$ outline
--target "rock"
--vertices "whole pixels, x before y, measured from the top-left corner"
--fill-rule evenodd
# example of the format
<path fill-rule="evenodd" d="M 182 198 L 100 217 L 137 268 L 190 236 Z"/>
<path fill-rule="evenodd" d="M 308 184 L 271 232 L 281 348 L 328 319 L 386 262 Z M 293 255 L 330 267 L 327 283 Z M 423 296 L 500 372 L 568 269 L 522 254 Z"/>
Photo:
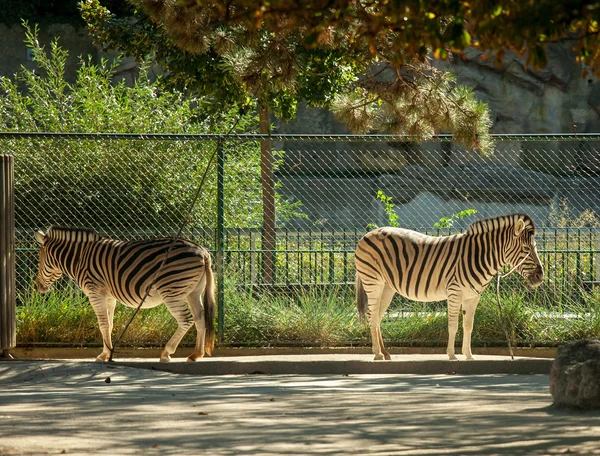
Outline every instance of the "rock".
<path fill-rule="evenodd" d="M 473 88 L 478 99 L 488 104 L 492 115 L 493 124 L 492 133 L 572 133 L 574 123 L 578 133 L 598 131 L 600 120 L 600 81 L 585 68 L 575 62 L 575 55 L 571 49 L 572 42 L 548 44 L 547 49 L 548 64 L 543 68 L 535 70 L 526 65 L 526 58 L 507 51 L 500 67 L 495 63 L 493 56 L 487 57 L 485 52 L 476 48 L 465 51 L 460 57 L 438 63 L 439 67 L 452 69 L 456 75 L 458 84 Z"/>
<path fill-rule="evenodd" d="M 558 348 L 557 355 L 553 363 L 550 376 L 550 391 L 554 400 L 554 405 L 573 407 L 584 409 L 600 409 L 600 339 L 595 338 L 576 341 L 562 346 Z"/>

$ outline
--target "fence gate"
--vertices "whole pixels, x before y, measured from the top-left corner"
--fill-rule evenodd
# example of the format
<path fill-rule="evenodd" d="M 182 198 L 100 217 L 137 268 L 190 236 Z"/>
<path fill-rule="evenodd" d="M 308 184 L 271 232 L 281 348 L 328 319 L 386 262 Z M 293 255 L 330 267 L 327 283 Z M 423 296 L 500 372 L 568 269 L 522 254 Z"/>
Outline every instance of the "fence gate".
<path fill-rule="evenodd" d="M 0 173 L 0 347 L 2 356 L 9 357 L 9 349 L 16 347 L 16 327 L 15 262 L 15 245 L 14 190 L 14 158 L 10 155 L 0 155 L 1 168 Z"/>

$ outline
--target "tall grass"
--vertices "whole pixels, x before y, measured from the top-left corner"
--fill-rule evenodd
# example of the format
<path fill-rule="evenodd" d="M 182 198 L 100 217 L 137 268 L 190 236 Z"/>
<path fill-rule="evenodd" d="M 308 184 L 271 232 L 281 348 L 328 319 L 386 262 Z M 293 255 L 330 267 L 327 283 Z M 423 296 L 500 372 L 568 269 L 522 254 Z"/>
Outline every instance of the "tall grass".
<path fill-rule="evenodd" d="M 17 344 L 102 345 L 102 339 L 98 326 L 96 316 L 85 294 L 73 285 L 69 284 L 66 286 L 52 289 L 48 295 L 42 295 L 31 289 L 20 295 L 18 301 L 23 303 L 17 307 Z M 144 346 L 164 345 L 176 329 L 176 322 L 163 305 L 156 308 L 141 310 L 125 333 L 122 342 L 127 345 Z M 113 334 L 113 341 L 120 335 L 135 310 L 118 304 L 115 312 Z"/>
<path fill-rule="evenodd" d="M 366 345 L 370 343 L 370 332 L 367 325 L 358 319 L 352 288 L 332 287 L 306 290 L 293 295 L 267 293 L 261 294 L 259 289 L 241 288 L 226 284 L 225 332 L 220 344 L 234 346 L 296 345 L 325 346 L 353 344 Z M 517 292 L 505 290 L 501 295 L 501 305 L 508 332 L 515 345 L 536 346 L 553 346 L 569 340 L 600 336 L 600 291 L 590 292 L 580 291 L 581 300 L 555 303 L 552 307 L 540 306 L 530 291 Z M 101 338 L 95 315 L 84 294 L 72 285 L 53 290 L 49 295 L 41 295 L 30 289 L 20 296 L 21 305 L 17 308 L 17 340 L 20 345 L 38 343 L 76 345 L 101 345 Z M 446 303 L 416 303 L 397 298 L 392 303 L 382 323 L 383 338 L 388 345 L 428 345 L 445 346 L 447 338 Z M 165 344 L 176 328 L 176 322 L 163 305 L 153 309 L 141 310 L 135 318 L 122 339 L 122 343 L 131 346 L 160 346 Z M 494 286 L 484 293 L 476 313 L 473 335 L 473 346 L 504 345 L 506 340 L 497 305 Z M 115 314 L 114 340 L 121 332 L 134 310 L 118 304 Z M 195 338 L 195 329 L 191 329 L 181 345 L 192 345 Z M 458 330 L 457 345 L 460 341 L 462 329 Z"/>
<path fill-rule="evenodd" d="M 287 343 L 329 345 L 355 341 L 365 336 L 365 330 L 358 320 L 358 316 L 346 293 L 335 287 L 333 292 L 322 290 L 305 291 L 295 296 L 265 294 L 257 297 L 255 289 L 234 295 L 230 294 L 225 311 L 225 343 L 236 345 Z"/>

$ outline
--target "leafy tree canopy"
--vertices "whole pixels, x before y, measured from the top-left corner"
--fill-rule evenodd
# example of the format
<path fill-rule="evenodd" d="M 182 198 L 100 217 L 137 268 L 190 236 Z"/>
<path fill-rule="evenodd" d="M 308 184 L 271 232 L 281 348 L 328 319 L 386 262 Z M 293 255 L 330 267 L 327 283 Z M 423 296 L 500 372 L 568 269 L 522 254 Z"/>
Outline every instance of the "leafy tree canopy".
<path fill-rule="evenodd" d="M 240 23 L 251 29 L 265 29 L 277 32 L 284 30 L 303 30 L 304 44 L 313 45 L 325 34 L 329 34 L 331 29 L 344 28 L 350 32 L 350 40 L 360 46 L 369 45 L 373 51 L 390 32 L 395 36 L 391 43 L 398 59 L 415 55 L 424 58 L 432 49 L 437 57 L 445 58 L 449 51 L 460 52 L 473 45 L 485 50 L 496 51 L 499 62 L 505 50 L 511 50 L 520 55 L 527 54 L 527 63 L 535 68 L 546 65 L 545 47 L 547 43 L 567 40 L 573 43 L 578 58 L 598 73 L 600 69 L 600 2 L 580 0 L 559 1 L 549 0 L 496 0 L 492 2 L 445 0 L 432 1 L 326 0 L 180 0 L 189 15 L 197 11 L 209 11 L 213 21 L 223 24 Z"/>
<path fill-rule="evenodd" d="M 167 80 L 189 90 L 212 96 L 216 107 L 234 104 L 253 107 L 255 103 L 265 105 L 278 116 L 288 120 L 294 115 L 297 102 L 305 99 L 311 106 L 327 106 L 354 132 L 382 132 L 411 135 L 418 140 L 426 139 L 439 131 L 452 133 L 456 142 L 487 152 L 491 150 L 489 113 L 486 106 L 476 100 L 471 90 L 458 86 L 451 74 L 437 69 L 408 48 L 403 51 L 403 58 L 398 58 L 396 32 L 383 33 L 374 41 L 358 39 L 356 24 L 346 19 L 324 29 L 317 35 L 293 22 L 287 28 L 287 16 L 280 14 L 277 27 L 265 16 L 264 27 L 249 23 L 245 15 L 238 18 L 229 14 L 234 10 L 213 4 L 198 4 L 161 0 L 128 0 L 136 9 L 134 16 L 121 16 L 112 13 L 97 0 L 87 0 L 81 3 L 82 15 L 97 42 L 107 49 L 119 49 L 138 58 L 153 54 L 157 63 L 167 71 Z"/>

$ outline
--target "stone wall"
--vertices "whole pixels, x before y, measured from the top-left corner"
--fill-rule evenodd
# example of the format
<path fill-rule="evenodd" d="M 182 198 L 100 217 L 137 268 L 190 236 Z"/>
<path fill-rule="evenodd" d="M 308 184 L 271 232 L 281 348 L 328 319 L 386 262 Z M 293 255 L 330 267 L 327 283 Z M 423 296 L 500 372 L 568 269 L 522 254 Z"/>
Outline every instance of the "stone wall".
<path fill-rule="evenodd" d="M 473 88 L 478 98 L 488 104 L 492 113 L 493 133 L 574 133 L 574 125 L 579 133 L 600 132 L 600 85 L 596 76 L 586 73 L 586 69 L 576 63 L 568 43 L 562 44 L 549 44 L 547 48 L 548 64 L 544 69 L 534 71 L 524 66 L 524 58 L 511 53 L 506 53 L 501 67 L 494 66 L 492 57 L 486 57 L 477 49 L 471 49 L 464 53 L 464 58 L 456 58 L 441 65 L 454 71 L 459 83 Z"/>

